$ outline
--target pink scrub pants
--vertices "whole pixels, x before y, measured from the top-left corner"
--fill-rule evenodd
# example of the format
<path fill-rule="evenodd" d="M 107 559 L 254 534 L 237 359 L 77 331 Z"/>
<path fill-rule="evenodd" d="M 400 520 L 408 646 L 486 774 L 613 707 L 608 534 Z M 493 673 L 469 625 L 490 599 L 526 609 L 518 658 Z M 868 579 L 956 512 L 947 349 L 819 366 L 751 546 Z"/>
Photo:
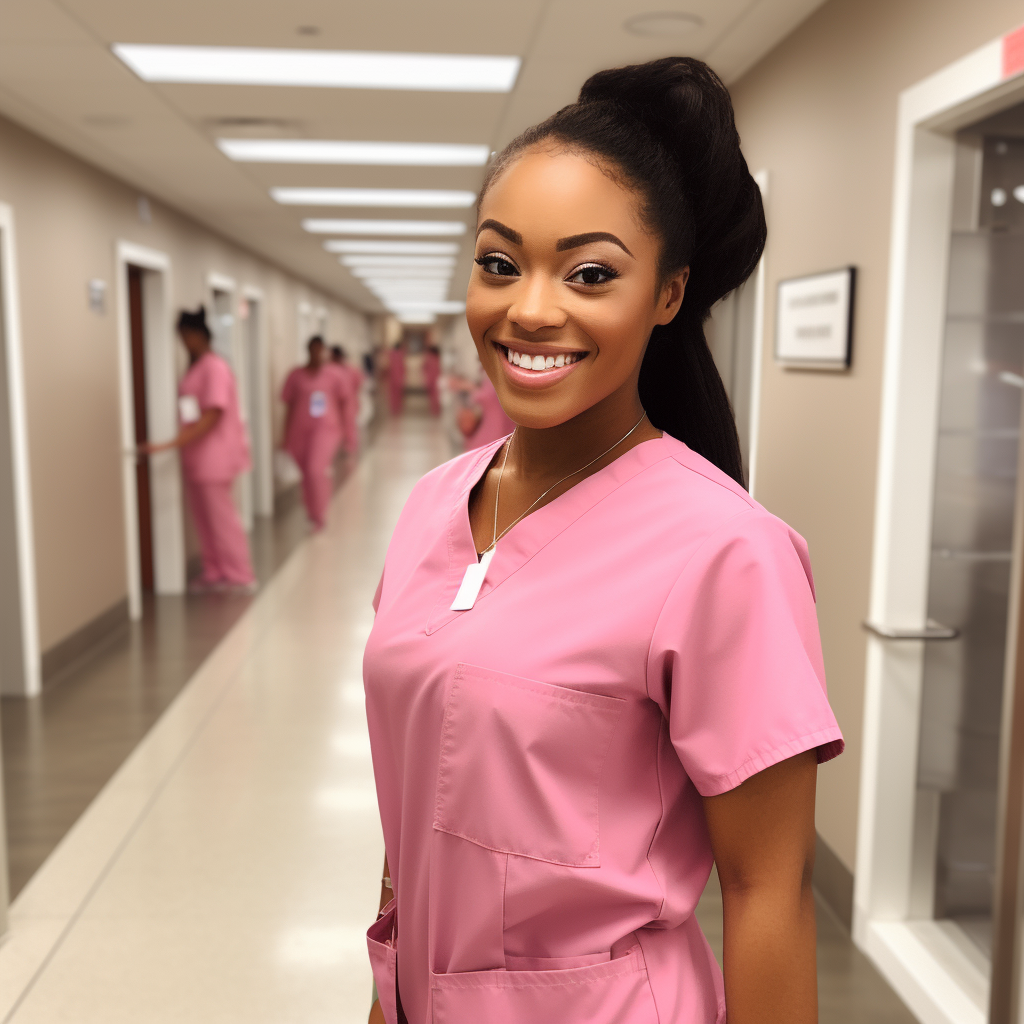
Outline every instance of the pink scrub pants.
<path fill-rule="evenodd" d="M 332 492 L 332 479 L 330 471 L 340 438 L 333 432 L 317 431 L 306 438 L 304 443 L 289 450 L 301 471 L 303 499 L 309 519 L 318 529 L 325 525 L 326 515 Z"/>
<path fill-rule="evenodd" d="M 246 535 L 233 501 L 231 481 L 195 481 L 186 479 L 186 491 L 189 508 L 200 542 L 203 563 L 202 582 L 207 583 L 222 583 L 246 585 L 255 581 Z"/>

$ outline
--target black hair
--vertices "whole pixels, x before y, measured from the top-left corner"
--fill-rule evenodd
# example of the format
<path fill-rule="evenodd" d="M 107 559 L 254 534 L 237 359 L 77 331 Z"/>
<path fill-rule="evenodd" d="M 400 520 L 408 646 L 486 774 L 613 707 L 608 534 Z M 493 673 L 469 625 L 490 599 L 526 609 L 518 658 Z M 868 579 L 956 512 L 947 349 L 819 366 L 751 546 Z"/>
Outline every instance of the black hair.
<path fill-rule="evenodd" d="M 330 350 L 333 359 L 340 360 L 345 360 L 347 357 L 345 350 L 341 345 L 333 345 Z"/>
<path fill-rule="evenodd" d="M 742 155 L 730 97 L 725 85 L 707 65 L 695 58 L 669 57 L 597 73 L 585 82 L 576 101 L 512 141 L 493 163 L 481 194 L 526 149 L 549 140 L 594 157 L 640 197 L 642 216 L 662 241 L 659 270 L 662 279 L 688 266 L 690 271 L 681 308 L 670 324 L 654 327 L 643 359 L 639 379 L 640 400 L 652 424 L 688 445 L 742 485 L 744 481 L 738 436 L 729 399 L 705 339 L 704 326 L 713 304 L 743 283 L 755 269 L 765 246 L 766 228 L 761 195 Z"/>
<path fill-rule="evenodd" d="M 196 311 L 181 310 L 178 317 L 176 327 L 179 332 L 190 331 L 203 334 L 209 340 L 213 336 L 207 324 L 205 307 L 201 304 Z"/>
<path fill-rule="evenodd" d="M 315 345 L 325 346 L 325 341 L 321 335 L 314 335 L 307 341 L 307 349 L 311 352 Z"/>

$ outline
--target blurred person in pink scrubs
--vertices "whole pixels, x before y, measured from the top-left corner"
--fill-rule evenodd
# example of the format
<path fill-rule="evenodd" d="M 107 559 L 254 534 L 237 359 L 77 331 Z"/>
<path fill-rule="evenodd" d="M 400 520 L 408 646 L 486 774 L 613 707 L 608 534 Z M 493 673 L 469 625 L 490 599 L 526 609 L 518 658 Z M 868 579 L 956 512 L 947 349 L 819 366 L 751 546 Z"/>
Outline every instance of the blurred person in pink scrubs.
<path fill-rule="evenodd" d="M 301 471 L 303 499 L 310 522 L 318 530 L 323 528 L 331 495 L 331 467 L 336 452 L 344 436 L 351 396 L 349 378 L 337 367 L 328 361 L 326 345 L 321 337 L 315 335 L 308 343 L 308 362 L 290 372 L 282 388 L 281 397 L 287 408 L 283 448 L 292 456 Z"/>
<path fill-rule="evenodd" d="M 179 386 L 179 435 L 169 442 L 145 446 L 144 451 L 153 452 L 179 448 L 188 505 L 200 543 L 203 567 L 200 578 L 191 586 L 193 590 L 233 588 L 251 591 L 257 587 L 246 536 L 231 493 L 234 478 L 250 467 L 249 446 L 240 414 L 235 379 L 226 361 L 211 350 L 211 336 L 203 306 L 194 312 L 181 311 L 177 324 L 178 333 L 189 354 L 190 366 Z"/>
<path fill-rule="evenodd" d="M 389 407 L 392 415 L 397 416 L 402 413 L 404 402 L 405 376 L 406 371 L 405 362 L 405 352 L 402 343 L 397 343 L 390 352 L 387 369 L 389 396 Z"/>
<path fill-rule="evenodd" d="M 452 389 L 460 394 L 461 401 L 456 413 L 456 423 L 465 440 L 464 450 L 468 451 L 488 445 L 511 434 L 516 424 L 506 415 L 491 380 L 485 375 L 478 387 L 465 380 L 455 380 Z"/>
<path fill-rule="evenodd" d="M 431 414 L 438 417 L 441 412 L 441 406 L 439 390 L 442 366 L 440 352 L 436 345 L 430 344 L 424 354 L 424 363 L 423 370 Z"/>
<path fill-rule="evenodd" d="M 359 427 L 358 420 L 363 379 L 363 374 L 360 369 L 348 361 L 346 352 L 341 345 L 333 345 L 331 349 L 331 363 L 347 380 L 349 397 L 345 404 L 344 435 L 342 445 L 345 452 L 350 455 L 359 451 Z"/>
<path fill-rule="evenodd" d="M 493 160 L 480 194 L 466 317 L 480 360 L 515 431 L 430 471 L 414 488 L 395 527 L 374 601 L 376 616 L 364 656 L 366 711 L 386 853 L 378 918 L 366 935 L 378 996 L 369 1021 L 381 1024 L 817 1024 L 814 792 L 818 765 L 843 751 L 843 738 L 828 702 L 808 550 L 802 538 L 747 494 L 735 421 L 702 329 L 713 304 L 747 280 L 763 253 L 766 231 L 761 195 L 741 152 L 728 90 L 709 67 L 695 58 L 672 57 L 595 74 L 575 102 L 515 139 Z M 724 978 L 693 912 L 716 863 L 724 902 Z"/>

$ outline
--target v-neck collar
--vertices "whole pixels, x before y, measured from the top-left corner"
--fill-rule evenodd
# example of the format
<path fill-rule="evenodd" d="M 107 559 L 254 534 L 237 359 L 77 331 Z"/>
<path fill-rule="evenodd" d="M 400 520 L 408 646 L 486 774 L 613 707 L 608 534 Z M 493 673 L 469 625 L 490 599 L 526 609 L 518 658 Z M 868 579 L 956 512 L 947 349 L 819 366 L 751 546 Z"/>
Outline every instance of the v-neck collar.
<path fill-rule="evenodd" d="M 617 489 L 651 466 L 689 449 L 681 442 L 665 434 L 661 437 L 642 442 L 521 520 L 500 540 L 475 603 L 475 607 L 568 527 Z M 449 608 L 459 588 L 467 565 L 478 558 L 467 508 L 469 495 L 482 477 L 494 456 L 504 442 L 504 438 L 481 449 L 480 455 L 468 465 L 448 518 L 446 532 L 448 567 L 426 625 L 426 634 L 431 634 L 459 616 L 472 615 L 472 609 L 454 612 Z"/>

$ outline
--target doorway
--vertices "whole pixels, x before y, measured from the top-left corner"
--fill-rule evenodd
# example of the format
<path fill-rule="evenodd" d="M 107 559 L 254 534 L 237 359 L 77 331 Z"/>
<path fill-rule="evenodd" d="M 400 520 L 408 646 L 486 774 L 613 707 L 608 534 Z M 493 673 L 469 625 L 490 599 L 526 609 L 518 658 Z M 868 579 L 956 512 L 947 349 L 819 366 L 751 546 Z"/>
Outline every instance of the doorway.
<path fill-rule="evenodd" d="M 146 392 L 145 329 L 143 307 L 143 282 L 145 270 L 130 264 L 127 269 L 128 277 L 129 325 L 131 351 L 134 440 L 137 447 L 150 441 L 148 425 L 148 405 Z M 138 517 L 138 553 L 140 584 L 143 593 L 154 593 L 155 579 L 153 554 L 152 499 L 150 476 L 150 459 L 148 455 L 139 455 L 136 460 L 136 486 Z"/>
<path fill-rule="evenodd" d="M 156 595 L 185 593 L 185 552 L 181 480 L 177 452 L 163 452 L 143 460 L 135 458 L 136 445 L 144 438 L 162 439 L 175 436 L 178 427 L 176 368 L 170 299 L 170 262 L 165 254 L 126 242 L 119 242 L 116 251 L 121 414 L 122 472 L 129 613 L 134 620 L 142 616 L 144 592 L 151 589 Z"/>
<path fill-rule="evenodd" d="M 763 258 L 747 281 L 716 304 L 706 327 L 707 342 L 724 385 L 733 411 L 740 444 L 743 471 L 749 492 L 753 497 L 756 480 L 756 459 L 763 336 L 763 318 L 765 279 L 765 263 Z M 761 170 L 753 176 L 762 194 L 763 203 L 767 203 L 768 172 Z"/>
<path fill-rule="evenodd" d="M 1024 82 L 1006 72 L 1006 39 L 999 39 L 900 95 L 886 348 L 871 594 L 853 936 L 921 1020 L 953 1024 L 1018 1024 L 1020 1013 L 1022 812 L 1024 808 L 1024 655 L 1020 614 L 1024 563 L 1024 473 L 1019 470 L 1024 359 L 1024 216 L 1024 110 Z"/>

